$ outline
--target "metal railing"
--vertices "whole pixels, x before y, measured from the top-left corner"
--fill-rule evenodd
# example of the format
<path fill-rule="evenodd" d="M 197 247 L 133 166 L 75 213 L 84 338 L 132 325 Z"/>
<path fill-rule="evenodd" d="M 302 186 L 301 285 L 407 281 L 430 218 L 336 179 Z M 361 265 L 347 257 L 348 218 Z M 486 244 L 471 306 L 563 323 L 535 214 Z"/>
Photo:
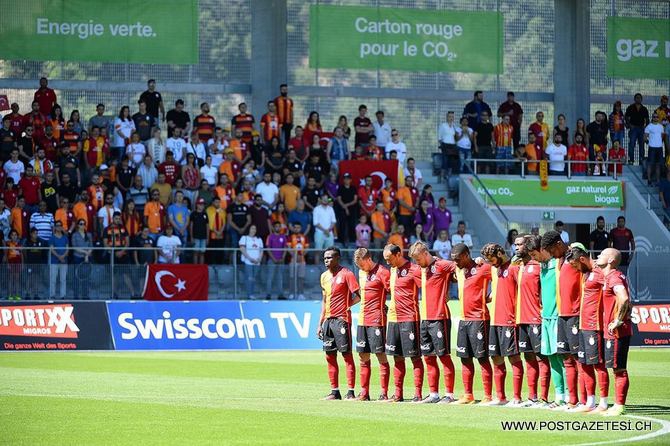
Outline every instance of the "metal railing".
<path fill-rule="evenodd" d="M 462 162 L 471 173 L 476 172 L 480 174 L 483 167 L 494 165 L 498 165 L 507 166 L 511 164 L 513 167 L 507 170 L 513 172 L 509 175 L 518 175 L 523 179 L 532 172 L 528 172 L 528 165 L 533 164 L 539 164 L 542 160 L 512 159 L 507 160 L 499 159 L 468 158 Z M 587 173 L 583 176 L 592 177 L 610 177 L 616 180 L 619 175 L 618 171 L 625 163 L 621 161 L 589 161 L 565 160 L 560 162 L 567 166 L 562 174 L 556 174 L 555 171 L 550 171 L 550 176 L 564 176 L 569 179 L 576 176 L 572 165 L 601 166 L 601 175 L 590 175 L 591 170 L 587 167 Z M 537 175 L 536 171 L 531 173 Z"/>
<path fill-rule="evenodd" d="M 474 167 L 470 166 L 467 162 L 465 166 L 472 176 L 477 181 L 480 186 L 484 191 L 487 197 L 495 206 L 503 220 L 506 229 L 509 230 L 510 220 L 489 191 L 488 187 L 485 186 L 477 174 L 477 166 L 475 162 Z M 485 207 L 489 207 L 487 203 Z"/>

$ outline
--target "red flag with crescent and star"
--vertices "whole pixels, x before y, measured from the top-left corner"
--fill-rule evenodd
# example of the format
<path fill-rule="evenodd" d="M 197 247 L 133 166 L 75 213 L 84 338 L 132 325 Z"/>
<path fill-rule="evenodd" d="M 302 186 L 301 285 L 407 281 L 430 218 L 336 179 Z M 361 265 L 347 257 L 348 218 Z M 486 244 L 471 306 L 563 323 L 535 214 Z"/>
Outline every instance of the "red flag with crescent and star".
<path fill-rule="evenodd" d="M 148 264 L 144 292 L 144 299 L 154 301 L 173 301 L 196 300 L 207 300 L 209 281 L 207 265 L 177 264 Z"/>
<path fill-rule="evenodd" d="M 381 161 L 361 160 L 344 160 L 339 163 L 338 167 L 340 174 L 340 182 L 342 181 L 342 177 L 346 172 L 352 176 L 352 185 L 357 188 L 364 183 L 365 176 L 371 175 L 373 182 L 373 188 L 377 190 L 383 188 L 386 178 L 391 178 L 393 182 L 394 187 L 397 188 L 405 184 L 399 185 L 399 169 L 397 160 L 385 160 Z"/>

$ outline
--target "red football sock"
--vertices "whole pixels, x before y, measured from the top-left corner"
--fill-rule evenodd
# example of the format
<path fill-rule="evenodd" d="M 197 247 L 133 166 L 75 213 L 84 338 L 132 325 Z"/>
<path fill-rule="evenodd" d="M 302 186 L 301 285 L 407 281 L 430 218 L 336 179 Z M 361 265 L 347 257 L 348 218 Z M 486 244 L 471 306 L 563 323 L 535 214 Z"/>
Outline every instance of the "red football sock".
<path fill-rule="evenodd" d="M 519 360 L 512 364 L 513 380 L 513 396 L 515 400 L 521 401 L 521 396 L 523 380 L 524 372 L 523 361 Z"/>
<path fill-rule="evenodd" d="M 427 356 L 423 359 L 425 359 L 428 378 L 429 389 L 431 393 L 439 393 L 439 370 L 437 362 L 437 358 L 434 356 Z"/>
<path fill-rule="evenodd" d="M 346 365 L 346 375 L 347 379 L 348 389 L 354 389 L 355 387 L 356 370 L 355 363 L 352 353 L 342 354 Z"/>
<path fill-rule="evenodd" d="M 629 380 L 628 375 L 626 370 L 615 371 L 615 403 L 618 404 L 623 405 L 625 404 L 628 391 L 629 387 Z"/>
<path fill-rule="evenodd" d="M 492 383 L 493 373 L 491 365 L 487 357 L 478 359 L 480 364 L 481 370 L 484 393 L 486 398 L 491 398 L 492 392 Z"/>
<path fill-rule="evenodd" d="M 594 367 L 597 373 L 597 377 L 600 391 L 600 397 L 608 397 L 609 393 L 609 375 L 604 363 L 599 363 Z"/>
<path fill-rule="evenodd" d="M 394 375 L 395 395 L 398 399 L 403 397 L 403 387 L 406 370 L 404 357 L 398 356 L 394 356 Z"/>
<path fill-rule="evenodd" d="M 452 359 L 450 355 L 444 355 L 439 357 L 440 360 L 443 366 L 443 370 L 445 385 L 446 393 L 453 393 L 454 389 L 455 373 L 455 368 Z"/>
<path fill-rule="evenodd" d="M 506 399 L 505 390 L 506 367 L 504 362 L 500 364 L 493 364 L 493 377 L 495 384 L 496 392 L 498 400 L 502 401 Z"/>
<path fill-rule="evenodd" d="M 583 364 L 581 368 L 582 370 L 583 381 L 587 397 L 595 395 L 596 381 L 595 370 L 593 365 L 589 365 Z"/>
<path fill-rule="evenodd" d="M 538 398 L 537 393 L 538 380 L 539 370 L 539 365 L 537 359 L 534 358 L 530 359 L 526 359 L 526 369 L 527 379 L 529 391 L 529 400 L 535 400 Z"/>
<path fill-rule="evenodd" d="M 567 388 L 569 395 L 569 404 L 576 405 L 578 401 L 577 393 L 578 379 L 578 373 L 575 358 L 571 355 L 567 355 L 563 361 L 565 369 L 566 377 L 566 382 Z"/>
<path fill-rule="evenodd" d="M 388 390 L 390 375 L 390 364 L 387 362 L 383 363 L 380 363 L 380 382 L 382 391 L 384 395 L 388 395 Z"/>
<path fill-rule="evenodd" d="M 583 405 L 585 405 L 587 400 L 587 391 L 586 384 L 584 376 L 583 364 L 577 360 L 578 380 L 579 398 L 579 402 Z"/>
<path fill-rule="evenodd" d="M 547 357 L 542 356 L 538 358 L 539 369 L 540 377 L 540 383 L 541 399 L 547 402 L 548 398 L 550 379 L 550 366 L 549 361 Z"/>
<path fill-rule="evenodd" d="M 412 358 L 414 376 L 415 396 L 421 398 L 422 396 L 422 390 L 424 374 L 424 366 L 423 362 L 420 357 Z M 438 377 L 439 375 L 439 369 L 438 371 Z"/>
<path fill-rule="evenodd" d="M 360 370 L 361 392 L 362 395 L 369 395 L 369 389 L 371 370 L 371 361 L 360 361 Z"/>
<path fill-rule="evenodd" d="M 331 389 L 339 389 L 339 369 L 336 352 L 332 354 L 326 354 L 326 358 L 328 365 L 328 374 L 331 385 Z"/>
<path fill-rule="evenodd" d="M 462 362 L 462 377 L 464 388 L 464 393 L 467 395 L 473 395 L 473 385 L 474 375 L 475 371 L 473 362 Z"/>

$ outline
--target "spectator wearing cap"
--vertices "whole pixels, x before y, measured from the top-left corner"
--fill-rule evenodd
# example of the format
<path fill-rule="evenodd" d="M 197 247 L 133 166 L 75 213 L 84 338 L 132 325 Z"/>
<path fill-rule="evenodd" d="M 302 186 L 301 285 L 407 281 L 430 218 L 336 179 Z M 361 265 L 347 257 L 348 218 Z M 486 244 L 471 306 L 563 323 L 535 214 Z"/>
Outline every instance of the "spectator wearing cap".
<path fill-rule="evenodd" d="M 272 226 L 272 233 L 267 236 L 265 243 L 267 258 L 266 298 L 271 299 L 273 289 L 278 291 L 278 299 L 283 300 L 284 296 L 283 292 L 284 288 L 283 280 L 284 270 L 283 266 L 286 262 L 287 252 L 286 250 L 288 241 L 288 236 L 282 233 L 282 223 L 279 221 L 273 221 Z"/>
<path fill-rule="evenodd" d="M 315 248 L 319 250 L 323 250 L 330 246 L 332 246 L 334 242 L 334 230 L 337 222 L 334 211 L 328 197 L 324 195 L 321 197 L 320 204 L 313 210 L 313 223 L 315 230 Z"/>

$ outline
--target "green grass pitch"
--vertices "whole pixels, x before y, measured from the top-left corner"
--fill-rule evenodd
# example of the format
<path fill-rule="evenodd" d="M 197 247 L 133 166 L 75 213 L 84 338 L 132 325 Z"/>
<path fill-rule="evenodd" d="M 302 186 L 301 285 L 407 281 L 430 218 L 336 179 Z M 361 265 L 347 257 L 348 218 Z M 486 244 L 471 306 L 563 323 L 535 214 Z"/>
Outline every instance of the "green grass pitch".
<path fill-rule="evenodd" d="M 611 420 L 599 416 L 558 413 L 544 410 L 492 408 L 465 406 L 367 403 L 319 400 L 329 392 L 325 361 L 320 352 L 76 352 L 0 353 L 0 433 L 0 444 L 17 445 L 56 444 L 88 445 L 93 444 L 240 444 L 337 445 L 420 444 L 446 442 L 458 445 L 513 444 L 571 445 L 608 441 L 643 435 L 663 428 L 655 421 L 651 430 L 628 432 L 615 431 L 507 432 L 502 430 L 501 421 L 578 421 Z M 629 359 L 631 383 L 628 414 L 670 421 L 670 350 L 633 349 Z M 632 443 L 637 445 L 670 444 L 670 434 Z M 378 395 L 378 376 L 375 372 L 372 379 L 372 395 Z M 456 393 L 461 394 L 459 361 L 455 361 L 457 368 Z M 411 369 L 408 361 L 407 394 L 411 396 Z M 343 365 L 341 360 L 340 386 L 345 387 Z M 481 396 L 481 387 L 477 387 L 475 396 Z M 506 383 L 511 389 L 511 375 Z"/>

